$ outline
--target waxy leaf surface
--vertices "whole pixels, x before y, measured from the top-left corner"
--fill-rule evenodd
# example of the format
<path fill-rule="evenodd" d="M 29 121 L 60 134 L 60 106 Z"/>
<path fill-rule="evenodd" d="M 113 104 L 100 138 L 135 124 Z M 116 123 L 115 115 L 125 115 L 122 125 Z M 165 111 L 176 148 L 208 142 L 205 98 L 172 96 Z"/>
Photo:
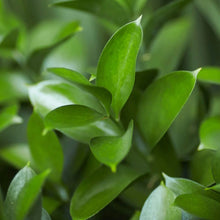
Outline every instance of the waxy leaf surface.
<path fill-rule="evenodd" d="M 141 132 L 147 143 L 153 148 L 162 137 L 168 129 L 178 114 L 189 97 L 195 85 L 197 72 L 178 71 L 165 76 L 153 82 L 145 91 L 142 97 L 139 102 L 138 112 L 137 119 Z"/>
<path fill-rule="evenodd" d="M 142 209 L 140 217 L 140 220 L 156 219 L 171 220 L 181 220 L 181 210 L 173 205 L 173 203 L 175 199 L 175 194 L 169 189 L 165 186 L 164 185 L 160 185 L 152 192 L 146 201 Z"/>
<path fill-rule="evenodd" d="M 192 214 L 201 218 L 203 218 L 211 220 L 215 220 L 220 218 L 220 203 L 215 200 L 200 194 L 196 193 L 191 193 L 193 194 L 185 194 L 178 196 L 175 200 L 175 205 Z"/>
<path fill-rule="evenodd" d="M 97 70 L 97 77 L 96 79 L 97 85 L 105 88 L 111 92 L 112 96 L 112 107 L 114 111 L 116 119 L 119 119 L 119 115 L 122 108 L 130 95 L 133 88 L 134 83 L 135 79 L 135 74 L 136 60 L 138 52 L 142 39 L 142 29 L 140 25 L 140 17 L 135 21 L 127 24 L 120 28 L 112 37 L 107 43 L 99 59 Z"/>
<path fill-rule="evenodd" d="M 121 162 L 128 153 L 132 144 L 133 128 L 133 121 L 131 121 L 126 132 L 121 136 L 117 137 L 112 136 L 104 137 L 97 137 L 91 140 L 90 144 L 90 148 L 92 152 L 96 158 L 98 160 L 102 163 L 107 165 L 111 168 L 114 173 L 115 173 L 117 164 Z"/>
<path fill-rule="evenodd" d="M 73 219 L 86 219 L 94 215 L 108 204 L 119 195 L 121 191 L 122 191 L 131 183 L 136 179 L 144 174 L 136 171 L 126 166 L 122 165 L 118 167 L 117 173 L 112 173 L 107 167 L 102 167 L 97 170 L 91 175 L 83 180 L 78 187 L 75 192 L 72 199 L 70 209 L 71 215 Z"/>

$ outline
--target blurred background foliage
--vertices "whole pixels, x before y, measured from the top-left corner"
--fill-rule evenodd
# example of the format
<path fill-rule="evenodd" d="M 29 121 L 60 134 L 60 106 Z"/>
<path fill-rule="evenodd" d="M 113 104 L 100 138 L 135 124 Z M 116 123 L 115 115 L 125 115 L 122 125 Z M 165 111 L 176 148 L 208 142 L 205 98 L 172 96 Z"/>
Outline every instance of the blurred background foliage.
<path fill-rule="evenodd" d="M 175 70 L 194 70 L 200 67 L 220 66 L 220 0 L 178 0 L 174 1 L 164 0 L 80 0 L 69 2 L 70 3 L 45 0 L 0 0 L 0 132 L 0 176 L 1 188 L 4 196 L 13 175 L 31 159 L 26 136 L 27 123 L 32 111 L 28 96 L 28 86 L 44 79 L 53 78 L 46 70 L 49 67 L 61 67 L 70 68 L 82 73 L 87 77 L 96 73 L 96 67 L 99 56 L 107 40 L 118 27 L 143 15 L 142 24 L 144 33 L 143 42 L 137 61 L 137 71 L 141 72 L 147 69 L 153 69 L 157 72 L 159 77 Z M 146 157 L 151 171 L 143 181 L 137 181 L 93 219 L 128 219 L 136 209 L 140 209 L 147 196 L 159 182 L 161 171 L 170 175 L 188 177 L 205 184 L 211 184 L 212 182 L 207 172 L 205 177 L 198 176 L 198 161 L 205 156 L 206 152 L 201 153 L 195 152 L 199 144 L 199 129 L 201 122 L 205 117 L 219 115 L 220 103 L 220 90 L 217 85 L 198 84 L 192 95 L 174 122 L 165 136 L 150 155 L 137 133 L 134 138 L 139 147 L 133 149 L 127 158 L 138 167 L 145 163 Z M 63 182 L 72 192 L 82 178 L 88 175 L 99 165 L 87 147 L 58 133 L 63 148 L 64 156 Z M 66 200 L 66 193 L 62 187 L 57 186 L 56 193 L 51 192 L 49 187 L 45 188 L 44 206 L 54 219 L 69 219 L 68 204 L 59 202 Z M 127 125 L 126 112 L 130 116 L 135 105 L 130 100 L 123 109 L 123 121 Z M 206 161 L 211 159 L 212 152 L 207 152 L 206 160 L 201 166 L 204 170 Z M 141 157 L 144 162 L 136 163 L 135 156 L 139 161 Z M 1 117 L 8 119 L 1 122 Z M 131 94 L 135 100 L 135 94 Z M 193 158 L 192 167 L 190 162 Z"/>

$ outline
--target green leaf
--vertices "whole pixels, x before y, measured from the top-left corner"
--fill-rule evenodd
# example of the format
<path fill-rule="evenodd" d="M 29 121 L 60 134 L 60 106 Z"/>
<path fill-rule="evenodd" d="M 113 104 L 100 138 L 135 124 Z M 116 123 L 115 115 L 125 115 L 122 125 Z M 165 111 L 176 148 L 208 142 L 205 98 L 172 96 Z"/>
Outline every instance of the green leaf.
<path fill-rule="evenodd" d="M 49 214 L 53 213 L 54 209 L 55 211 L 58 206 L 60 206 L 61 202 L 61 201 L 58 200 L 50 197 L 44 196 L 43 199 L 43 206 L 45 209 Z"/>
<path fill-rule="evenodd" d="M 174 72 L 159 79 L 151 84 L 145 91 L 139 103 L 138 110 L 137 120 L 141 131 L 147 143 L 153 148 L 162 137 L 168 129 L 178 114 L 189 97 L 195 85 L 196 80 L 196 76 L 199 70 L 192 72 L 182 71 Z"/>
<path fill-rule="evenodd" d="M 32 52 L 27 59 L 26 64 L 31 70 L 37 73 L 39 73 L 44 60 L 50 52 L 57 47 L 68 40 L 72 37 L 73 37 L 75 33 L 81 30 L 81 29 L 78 22 L 71 22 L 64 26 L 51 43 L 50 45 L 39 48 L 33 51 Z"/>
<path fill-rule="evenodd" d="M 220 149 L 220 117 L 216 116 L 217 117 L 212 117 L 205 119 L 200 127 L 200 138 L 201 142 L 200 149 L 211 149 L 216 150 Z"/>
<path fill-rule="evenodd" d="M 23 169 L 18 172 L 12 181 L 8 189 L 5 201 L 4 203 L 5 211 L 7 218 L 11 220 L 14 219 L 15 215 L 15 211 L 18 198 L 22 190 L 29 181 L 36 175 L 32 169 L 27 166 L 26 165 Z"/>
<path fill-rule="evenodd" d="M 166 186 L 173 191 L 176 195 L 187 194 L 197 192 L 202 192 L 205 188 L 204 186 L 198 183 L 188 179 L 180 178 L 173 178 L 168 176 L 164 174 L 163 175 L 165 179 L 166 185 Z"/>
<path fill-rule="evenodd" d="M 219 24 L 220 10 L 220 6 L 218 0 L 213 0 L 205 1 L 197 0 L 195 1 L 196 5 L 201 12 L 202 14 L 206 19 L 209 23 L 213 30 L 213 32 L 214 30 L 219 38 L 220 38 L 220 28 Z"/>
<path fill-rule="evenodd" d="M 124 4 L 119 3 L 122 1 L 118 0 L 111 0 L 113 1 L 105 0 L 76 0 L 74 1 L 70 1 L 58 2 L 54 4 L 52 4 L 52 6 L 56 6 L 74 9 L 87 12 L 99 17 L 103 18 L 109 21 L 111 21 L 117 24 L 121 24 L 125 23 L 128 19 L 130 17 L 126 7 L 124 7 Z"/>
<path fill-rule="evenodd" d="M 111 103 L 111 95 L 109 91 L 101 87 L 98 87 L 92 84 L 81 74 L 75 71 L 69 69 L 63 68 L 50 68 L 47 70 L 71 82 L 75 84 L 80 88 L 95 96 L 102 104 L 103 104 L 108 114 Z"/>
<path fill-rule="evenodd" d="M 220 218 L 220 203 L 216 201 L 215 200 L 200 194 L 196 193 L 191 193 L 193 194 L 186 194 L 178 196 L 175 200 L 175 202 L 174 204 L 179 207 L 190 213 L 195 215 L 201 218 L 203 218 L 211 220 L 215 220 Z"/>
<path fill-rule="evenodd" d="M 18 115 L 17 117 L 18 107 L 17 105 L 10 105 L 12 106 L 5 107 L 0 113 L 0 132 L 7 128 L 9 126 L 13 124 L 17 124 L 22 122 L 22 117 L 21 119 Z"/>
<path fill-rule="evenodd" d="M 140 217 L 140 220 L 153 219 L 174 220 L 181 220 L 181 210 L 172 205 L 175 199 L 175 195 L 172 191 L 162 184 L 154 190 L 150 195 L 146 201 L 142 209 Z"/>
<path fill-rule="evenodd" d="M 53 131 L 48 131 L 44 136 L 43 133 L 45 127 L 43 122 L 39 115 L 35 113 L 33 113 L 29 120 L 27 131 L 28 137 L 28 141 L 31 154 L 32 157 L 37 167 L 40 171 L 44 171 L 44 170 L 49 168 L 51 171 L 50 177 L 55 181 L 59 181 L 61 177 L 63 166 L 63 153 L 62 148 L 56 135 Z"/>
<path fill-rule="evenodd" d="M 203 67 L 199 73 L 198 76 L 198 80 L 202 82 L 206 82 L 216 84 L 220 84 L 220 68 L 218 67 L 213 67 L 209 66 L 211 67 Z"/>
<path fill-rule="evenodd" d="M 27 98 L 28 88 L 27 90 L 27 85 L 29 82 L 29 81 L 25 76 L 20 73 L 16 72 L 1 72 L 0 75 L 0 103 L 6 102 L 18 99 L 20 100 L 24 100 Z"/>
<path fill-rule="evenodd" d="M 131 216 L 130 220 L 140 220 L 140 211 L 136 211 L 132 217 Z"/>
<path fill-rule="evenodd" d="M 148 68 L 157 68 L 159 69 L 161 74 L 163 75 L 175 70 L 176 69 L 185 50 L 186 45 L 189 38 L 189 34 L 191 26 L 190 27 L 190 23 L 191 21 L 187 18 L 182 18 L 178 19 L 168 23 L 162 28 L 153 41 L 151 45 L 149 53 L 150 53 L 150 57 L 146 64 Z"/>
<path fill-rule="evenodd" d="M 80 105 L 67 105 L 58 108 L 48 113 L 45 119 L 45 122 L 48 129 L 54 128 L 75 139 L 80 141 L 84 143 L 89 143 L 90 139 L 99 136 L 103 136 L 110 135 L 114 136 L 116 135 L 120 135 L 122 131 L 116 123 L 109 118 L 88 107 Z"/>
<path fill-rule="evenodd" d="M 92 109 L 82 105 L 65 105 L 67 106 L 63 106 L 59 107 L 48 113 L 45 119 L 45 124 L 47 128 L 55 128 L 60 129 L 65 128 L 86 126 L 88 124 L 95 122 L 100 119 L 104 120 L 105 116 Z"/>
<path fill-rule="evenodd" d="M 133 88 L 134 83 L 135 79 L 135 73 L 136 59 L 140 46 L 142 39 L 142 29 L 140 25 L 140 17 L 135 21 L 127 24 L 120 28 L 112 37 L 108 42 L 103 50 L 98 62 L 97 75 L 96 81 L 98 86 L 104 87 L 111 92 L 112 96 L 112 107 L 114 111 L 116 118 L 119 119 L 119 115 L 122 108 L 130 95 Z"/>
<path fill-rule="evenodd" d="M 30 152 L 29 148 L 28 148 L 27 144 L 15 144 L 17 145 L 6 146 L 8 147 L 1 148 L 0 153 L 0 157 L 7 162 L 15 167 L 19 169 L 23 168 L 27 163 L 29 161 L 31 161 L 33 167 L 33 165 L 32 158 Z"/>
<path fill-rule="evenodd" d="M 49 173 L 48 169 L 47 171 L 44 172 L 38 175 L 33 177 L 26 185 L 25 183 L 25 187 L 22 188 L 20 193 L 17 198 L 16 205 L 15 214 L 16 212 L 16 220 L 23 220 L 32 206 L 36 200 L 38 195 L 40 194 L 42 186 L 45 180 Z"/>
<path fill-rule="evenodd" d="M 51 220 L 50 216 L 49 215 L 45 209 L 42 209 L 42 215 L 41 220 Z"/>
<path fill-rule="evenodd" d="M 94 215 L 102 209 L 114 199 L 130 184 L 136 179 L 144 173 L 135 171 L 128 167 L 120 164 L 116 173 L 112 173 L 108 168 L 102 167 L 97 170 L 90 176 L 82 181 L 79 186 L 76 190 L 73 196 L 71 203 L 70 209 L 71 215 L 73 219 L 86 219 Z"/>
<path fill-rule="evenodd" d="M 15 49 L 17 42 L 19 34 L 19 30 L 18 29 L 14 29 L 12 30 L 4 37 L 0 43 L 0 49 Z"/>
<path fill-rule="evenodd" d="M 203 185 L 209 185 L 214 183 L 215 182 L 213 178 L 212 171 L 212 162 L 215 156 L 216 152 L 214 150 L 204 149 L 206 150 L 197 151 L 194 156 L 191 162 L 191 177 L 194 181 L 198 182 Z"/>
<path fill-rule="evenodd" d="M 33 86 L 29 87 L 29 94 L 31 102 L 37 112 L 42 115 L 45 116 L 51 111 L 61 106 L 75 104 L 84 105 L 104 114 L 106 112 L 105 111 L 99 101 L 91 94 L 81 89 L 75 85 L 65 82 L 56 81 L 48 80 L 50 81 L 45 81 L 37 84 Z"/>
<path fill-rule="evenodd" d="M 146 44 L 146 46 L 148 46 L 152 37 L 153 37 L 155 32 L 154 31 L 161 25 L 166 22 L 171 18 L 175 16 L 177 12 L 179 13 L 193 0 L 175 0 L 171 2 L 160 8 L 153 13 L 152 14 L 148 20 L 145 28 L 144 29 L 144 40 Z"/>
<path fill-rule="evenodd" d="M 133 121 L 131 121 L 128 127 L 126 132 L 121 136 L 117 137 L 112 136 L 104 137 L 97 137 L 91 140 L 90 144 L 90 148 L 92 152 L 96 158 L 98 160 L 102 163 L 108 166 L 112 169 L 113 172 L 116 172 L 116 168 L 119 163 L 123 160 L 128 153 L 132 144 L 133 128 Z"/>

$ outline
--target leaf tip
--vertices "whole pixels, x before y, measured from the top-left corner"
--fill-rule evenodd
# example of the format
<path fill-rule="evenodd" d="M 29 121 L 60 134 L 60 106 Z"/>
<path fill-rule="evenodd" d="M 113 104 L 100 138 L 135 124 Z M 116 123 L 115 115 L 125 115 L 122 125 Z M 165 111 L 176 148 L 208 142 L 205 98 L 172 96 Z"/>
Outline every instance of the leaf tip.
<path fill-rule="evenodd" d="M 136 25 L 140 26 L 142 18 L 142 15 L 140 15 L 135 21 Z"/>
<path fill-rule="evenodd" d="M 114 165 L 110 165 L 110 166 L 112 173 L 116 173 L 117 169 L 117 165 L 115 163 Z"/>
<path fill-rule="evenodd" d="M 194 71 L 193 72 L 194 77 L 197 78 L 198 73 L 200 72 L 202 68 L 199 68 Z"/>

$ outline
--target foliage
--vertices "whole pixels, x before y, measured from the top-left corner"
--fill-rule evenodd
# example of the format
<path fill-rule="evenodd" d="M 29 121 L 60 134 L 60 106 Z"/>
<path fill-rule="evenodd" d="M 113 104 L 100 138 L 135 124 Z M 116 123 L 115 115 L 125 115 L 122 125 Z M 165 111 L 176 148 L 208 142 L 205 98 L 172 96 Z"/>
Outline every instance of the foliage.
<path fill-rule="evenodd" d="M 14 0 L 0 0 L 0 166 L 0 219 L 5 220 L 55 220 L 104 219 L 177 220 L 220 219 L 220 102 L 219 29 L 220 5 L 218 0 L 203 1 L 199 0 L 100 0 L 44 1 L 24 0 L 22 4 Z"/>

